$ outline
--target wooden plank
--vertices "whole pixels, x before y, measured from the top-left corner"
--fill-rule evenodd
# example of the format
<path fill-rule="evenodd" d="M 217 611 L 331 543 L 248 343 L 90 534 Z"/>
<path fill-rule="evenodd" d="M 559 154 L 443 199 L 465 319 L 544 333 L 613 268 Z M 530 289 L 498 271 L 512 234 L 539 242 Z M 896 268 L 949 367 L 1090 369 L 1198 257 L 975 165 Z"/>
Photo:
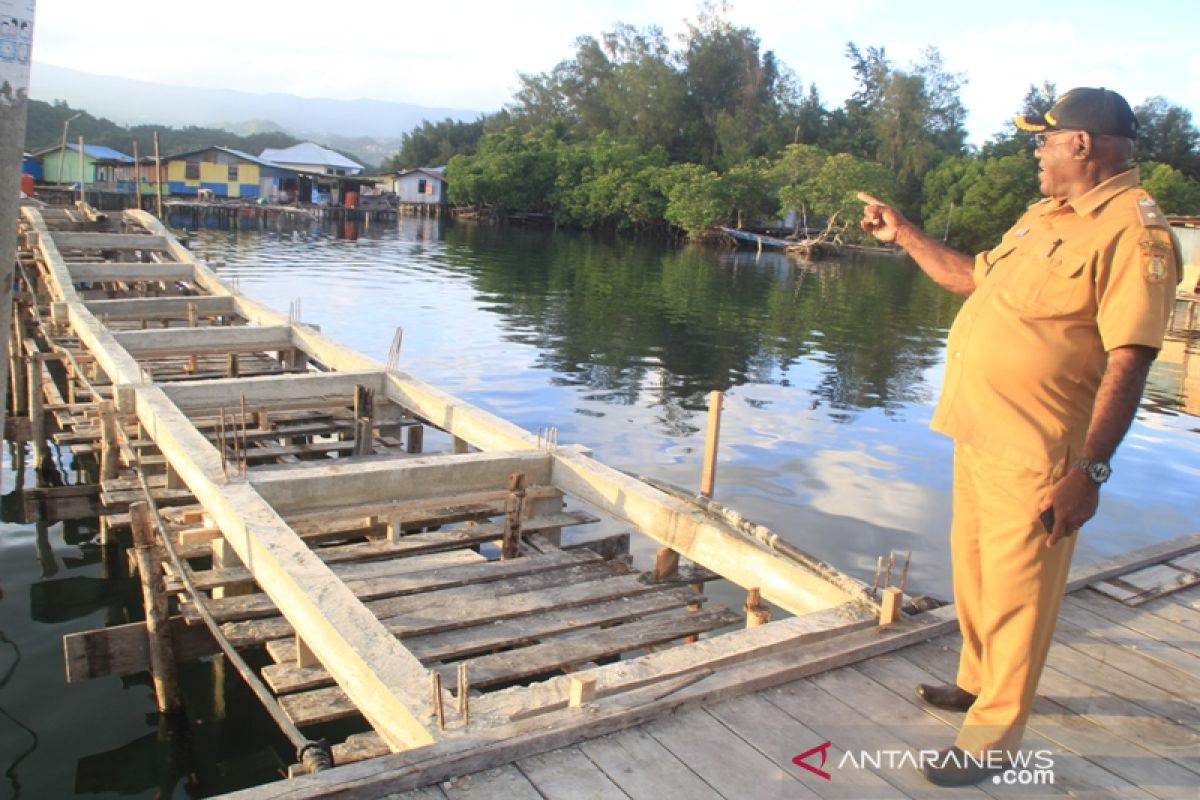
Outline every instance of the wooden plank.
<path fill-rule="evenodd" d="M 813 798 L 817 796 L 801 779 L 784 768 L 791 761 L 773 762 L 703 710 L 692 709 L 647 723 L 639 729 L 650 736 L 722 796 L 750 800 L 777 800 L 781 798 Z"/>
<path fill-rule="evenodd" d="M 1157 615 L 1151 609 L 1144 612 L 1133 609 L 1093 591 L 1089 590 L 1078 595 L 1066 598 L 1065 604 L 1083 608 L 1127 627 L 1144 635 L 1193 654 L 1200 654 L 1200 631 L 1192 630 L 1189 626 L 1171 622 Z"/>
<path fill-rule="evenodd" d="M 571 495 L 633 525 L 661 544 L 745 588 L 759 587 L 764 598 L 795 614 L 799 614 L 858 600 L 869 606 L 865 593 L 854 596 L 801 564 L 777 556 L 756 542 L 698 511 L 695 507 L 583 455 L 560 450 L 553 453 L 553 483 Z"/>
<path fill-rule="evenodd" d="M 1065 602 L 1060 613 L 1060 620 L 1069 622 L 1089 631 L 1090 635 L 1101 637 L 1115 647 L 1124 648 L 1188 674 L 1200 673 L 1200 648 L 1193 653 L 1147 635 L 1101 615 L 1081 604 Z"/>
<path fill-rule="evenodd" d="M 138 250 L 147 251 L 156 250 L 163 251 L 168 249 L 167 238 L 162 235 L 92 232 L 73 232 L 57 231 L 52 234 L 53 241 L 60 251 L 69 249 L 88 250 L 110 250 L 129 251 Z"/>
<path fill-rule="evenodd" d="M 103 299 L 85 301 L 85 306 L 97 317 L 106 323 L 130 320 L 187 319 L 189 306 L 195 306 L 198 317 L 205 318 L 215 316 L 230 316 L 236 311 L 233 297 L 205 296 Z"/>
<path fill-rule="evenodd" d="M 1200 550 L 1200 534 L 1192 534 L 1174 539 L 1156 543 L 1110 558 L 1073 566 L 1069 573 L 1066 590 L 1068 594 L 1084 588 L 1089 584 L 1126 573 Z"/>
<path fill-rule="evenodd" d="M 368 602 L 365 606 L 381 619 L 420 612 L 434 613 L 441 608 L 455 605 L 482 608 L 487 608 L 497 598 L 526 593 L 542 593 L 557 587 L 589 582 L 625 573 L 623 565 L 600 561 L 594 561 L 549 571 L 532 573 L 496 583 L 470 585 Z M 294 652 L 287 651 L 285 643 L 274 641 L 294 634 L 291 627 L 282 617 L 225 624 L 222 629 L 227 638 L 239 645 L 269 642 L 268 651 L 274 654 L 279 647 L 286 654 L 276 657 L 277 661 L 293 660 Z"/>
<path fill-rule="evenodd" d="M 214 414 L 221 408 L 229 409 L 239 404 L 244 396 L 248 407 L 256 409 L 269 405 L 272 410 L 293 410 L 339 406 L 350 407 L 355 385 L 362 385 L 368 388 L 381 389 L 384 378 L 381 370 L 340 373 L 311 373 L 251 378 L 232 378 L 206 381 L 202 383 L 178 384 L 160 387 L 163 394 L 179 409 L 187 413 L 209 412 Z"/>
<path fill-rule="evenodd" d="M 507 652 L 466 659 L 472 689 L 481 689 L 555 671 L 563 667 L 647 646 L 653 646 L 737 622 L 738 618 L 726 609 L 709 609 L 698 612 L 666 615 L 590 633 L 585 637 L 554 640 Z M 330 687 L 280 697 L 280 705 L 296 725 L 305 726 L 343 719 L 360 712 L 340 688 Z M 457 665 L 437 667 L 444 685 L 452 685 L 457 676 Z"/>
<path fill-rule="evenodd" d="M 348 566 L 343 569 L 353 570 L 352 575 L 343 580 L 329 575 L 355 597 L 365 600 L 431 591 L 435 589 L 497 581 L 519 575 L 555 569 L 584 562 L 586 557 L 577 553 L 551 553 L 503 562 L 487 562 L 409 572 L 404 572 L 405 567 L 391 561 Z M 270 598 L 262 595 L 221 598 L 210 603 L 212 613 L 219 623 L 268 616 L 278 613 Z M 321 563 L 313 554 L 312 561 Z M 185 618 L 192 616 L 184 609 Z"/>
<path fill-rule="evenodd" d="M 284 469 L 258 471 L 249 477 L 257 492 L 276 509 L 285 514 L 330 507 L 335 500 L 340 505 L 353 505 L 385 498 L 392 502 L 416 502 L 444 496 L 448 485 L 466 493 L 489 491 L 506 485 L 510 474 L 523 471 L 532 483 L 549 483 L 551 454 L 538 451 L 480 453 L 457 455 L 420 455 L 381 461 L 365 461 L 340 465 L 299 465 Z"/>
<path fill-rule="evenodd" d="M 1148 684 L 1181 702 L 1191 704 L 1195 698 L 1200 698 L 1200 659 L 1196 663 L 1196 673 L 1184 671 L 1161 662 L 1138 649 L 1122 646 L 1103 637 L 1095 632 L 1063 618 L 1059 620 L 1056 641 L 1060 646 L 1055 651 L 1071 650 L 1077 652 L 1100 663 L 1103 670 L 1113 669 L 1131 678 L 1125 691 L 1136 691 L 1140 683 Z M 1175 719 L 1183 721 L 1177 714 Z"/>
<path fill-rule="evenodd" d="M 119 332 L 112 334 L 117 343 L 133 356 L 141 358 L 150 358 L 177 355 L 201 355 L 217 353 L 249 353 L 284 350 L 291 347 L 291 329 L 287 326 L 256 327 L 252 326 L 223 326 L 219 327 L 151 329 Z"/>
<path fill-rule="evenodd" d="M 508 765 L 446 781 L 442 789 L 449 800 L 494 800 L 499 797 L 508 800 L 542 800 L 542 796 L 516 767 Z"/>
<path fill-rule="evenodd" d="M 705 711 L 777 765 L 791 765 L 792 759 L 805 750 L 826 741 L 824 737 L 758 694 L 728 700 L 706 707 Z M 893 787 L 869 769 L 848 769 L 838 772 L 835 784 L 832 780 L 828 784 L 817 776 L 805 783 L 805 788 L 821 797 L 838 798 L 872 798 L 893 796 L 896 791 Z M 838 765 L 846 752 L 834 741 L 827 752 L 827 764 Z M 811 774 L 798 767 L 788 767 L 795 774 L 807 777 Z M 856 743 L 850 742 L 846 745 L 854 749 Z"/>
<path fill-rule="evenodd" d="M 103 262 L 105 263 L 72 263 L 68 268 L 71 281 L 76 283 L 87 282 L 132 282 L 189 281 L 194 278 L 194 266 L 184 263 L 159 263 Z"/>
<path fill-rule="evenodd" d="M 430 533 L 408 535 L 395 542 L 381 540 L 326 547 L 313 551 L 325 564 L 332 565 L 381 560 L 398 557 L 409 557 L 465 548 L 494 540 L 502 533 L 503 525 L 498 522 L 445 530 Z M 206 590 L 216 587 L 253 583 L 252 573 L 244 567 L 220 570 L 200 570 L 192 572 L 190 577 L 196 588 Z M 596 522 L 597 518 L 581 512 L 573 512 L 530 518 L 523 527 L 531 531 Z M 167 580 L 165 589 L 170 592 L 180 591 L 182 587 L 177 580 Z"/>
<path fill-rule="evenodd" d="M 404 639 L 405 646 L 424 662 L 455 660 L 504 647 L 518 646 L 536 640 L 579 629 L 625 622 L 642 616 L 684 607 L 698 599 L 698 595 L 686 589 L 673 589 L 613 600 L 603 600 L 578 608 L 568 608 L 528 617 L 507 617 L 478 623 L 460 622 L 451 615 L 425 623 L 419 619 L 387 621 L 387 628 Z M 332 683 L 332 679 L 322 666 L 296 667 L 293 659 L 283 657 L 293 646 L 272 648 L 272 657 L 281 663 L 263 667 L 262 676 L 276 694 L 307 690 Z M 459 624 L 465 627 L 443 630 L 445 626 Z"/>
<path fill-rule="evenodd" d="M 721 795 L 660 744 L 642 730 L 636 729 L 617 734 L 603 737 L 580 744 L 579 748 L 611 781 L 632 798 L 657 798 L 661 800 L 702 800 L 706 798 L 720 800 Z"/>
<path fill-rule="evenodd" d="M 628 796 L 622 791 L 586 756 L 576 746 L 533 756 L 518 761 L 517 766 L 542 797 L 569 800 L 573 798 L 593 800 L 625 800 Z"/>
<path fill-rule="evenodd" d="M 145 621 L 131 623 L 64 635 L 63 642 L 67 683 L 75 683 L 94 678 L 129 675 L 150 669 L 149 653 Z M 182 662 L 216 654 L 220 649 L 206 627 L 187 625 L 179 615 L 169 619 L 175 658 Z"/>

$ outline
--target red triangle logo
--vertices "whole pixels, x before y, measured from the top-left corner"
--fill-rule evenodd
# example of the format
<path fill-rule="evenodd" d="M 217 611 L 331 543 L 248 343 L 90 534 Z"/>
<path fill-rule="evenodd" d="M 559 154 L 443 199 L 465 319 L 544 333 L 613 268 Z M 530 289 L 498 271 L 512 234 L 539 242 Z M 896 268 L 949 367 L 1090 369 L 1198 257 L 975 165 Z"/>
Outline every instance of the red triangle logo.
<path fill-rule="evenodd" d="M 798 755 L 792 759 L 793 763 L 827 780 L 831 780 L 831 775 L 822 769 L 826 763 L 828 750 L 831 745 L 831 740 L 826 742 Z M 819 752 L 820 754 L 820 766 L 816 767 L 806 762 L 805 759 Z"/>

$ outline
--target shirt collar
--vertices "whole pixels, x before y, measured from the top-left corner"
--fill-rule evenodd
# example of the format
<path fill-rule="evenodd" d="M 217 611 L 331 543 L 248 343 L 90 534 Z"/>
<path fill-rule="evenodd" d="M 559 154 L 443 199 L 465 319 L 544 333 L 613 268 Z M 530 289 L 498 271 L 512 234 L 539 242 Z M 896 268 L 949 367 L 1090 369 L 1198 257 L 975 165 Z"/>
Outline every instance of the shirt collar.
<path fill-rule="evenodd" d="M 1134 167 L 1102 182 L 1068 204 L 1081 216 L 1089 216 L 1093 214 L 1102 206 L 1118 194 L 1132 188 L 1136 188 L 1141 183 L 1138 168 Z"/>

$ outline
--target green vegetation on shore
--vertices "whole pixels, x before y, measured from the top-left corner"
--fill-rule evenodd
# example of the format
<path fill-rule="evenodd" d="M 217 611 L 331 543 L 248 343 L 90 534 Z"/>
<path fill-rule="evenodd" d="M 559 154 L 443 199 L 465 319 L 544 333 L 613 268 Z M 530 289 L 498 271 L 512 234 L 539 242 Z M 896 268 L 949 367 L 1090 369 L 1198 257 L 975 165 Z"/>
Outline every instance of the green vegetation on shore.
<path fill-rule="evenodd" d="M 520 88 L 506 109 L 473 122 L 429 122 L 404 135 L 401 151 L 385 166 L 402 169 L 446 163 L 451 202 L 476 205 L 500 212 L 534 212 L 552 216 L 556 222 L 588 228 L 644 229 L 670 226 L 690 232 L 784 218 L 790 211 L 847 222 L 857 218 L 856 191 L 865 190 L 894 203 L 940 238 L 948 229 L 951 244 L 971 251 L 991 245 L 1022 209 L 1039 197 L 1032 138 L 1009 124 L 980 149 L 966 147 L 965 110 L 958 95 L 967 78 L 947 70 L 936 48 L 928 48 L 916 63 L 901 69 L 879 48 L 847 44 L 846 54 L 859 88 L 841 107 L 827 109 L 814 82 L 805 89 L 797 75 L 762 48 L 754 31 L 732 25 L 713 5 L 705 6 L 674 49 L 659 28 L 637 29 L 621 23 L 603 36 L 577 38 L 574 57 L 539 75 L 522 75 Z M 1144 183 L 1169 213 L 1200 213 L 1200 136 L 1187 110 L 1153 97 L 1136 110 L 1143 126 L 1137 153 Z M 1030 89 L 1018 113 L 1047 110 L 1056 98 L 1056 86 L 1048 83 Z"/>

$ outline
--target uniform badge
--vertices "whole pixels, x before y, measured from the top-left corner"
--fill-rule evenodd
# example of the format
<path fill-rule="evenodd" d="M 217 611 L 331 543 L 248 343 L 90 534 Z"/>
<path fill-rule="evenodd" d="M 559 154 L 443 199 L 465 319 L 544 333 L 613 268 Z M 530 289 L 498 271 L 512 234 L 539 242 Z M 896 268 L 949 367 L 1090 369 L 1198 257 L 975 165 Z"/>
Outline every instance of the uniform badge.
<path fill-rule="evenodd" d="M 1148 283 L 1153 284 L 1161 284 L 1166 280 L 1168 271 L 1168 264 L 1165 256 L 1158 253 L 1151 253 L 1146 261 L 1145 268 L 1145 278 Z"/>

